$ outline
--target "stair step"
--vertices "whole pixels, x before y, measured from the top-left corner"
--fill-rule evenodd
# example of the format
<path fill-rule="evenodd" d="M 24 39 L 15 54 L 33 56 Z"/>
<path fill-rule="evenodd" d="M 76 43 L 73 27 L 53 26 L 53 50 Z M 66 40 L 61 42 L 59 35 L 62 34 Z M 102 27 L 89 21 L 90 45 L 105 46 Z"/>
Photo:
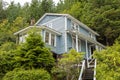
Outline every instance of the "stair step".
<path fill-rule="evenodd" d="M 94 80 L 92 79 L 81 79 L 84 80 Z"/>
<path fill-rule="evenodd" d="M 93 72 L 94 74 L 93 68 L 89 68 L 85 69 L 83 77 L 83 80 L 93 80 L 93 75 L 94 77 Z"/>

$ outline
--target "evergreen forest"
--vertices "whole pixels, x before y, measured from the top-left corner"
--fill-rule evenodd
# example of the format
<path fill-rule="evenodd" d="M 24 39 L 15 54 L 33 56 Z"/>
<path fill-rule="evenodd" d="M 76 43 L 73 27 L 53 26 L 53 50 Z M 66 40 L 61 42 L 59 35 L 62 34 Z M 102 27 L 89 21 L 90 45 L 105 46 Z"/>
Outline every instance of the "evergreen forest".
<path fill-rule="evenodd" d="M 94 57 L 98 59 L 97 72 L 98 72 L 96 76 L 98 80 L 120 80 L 120 0 L 60 0 L 57 4 L 52 0 L 32 0 L 30 4 L 26 2 L 22 7 L 19 3 L 15 4 L 13 0 L 9 5 L 8 3 L 3 0 L 0 0 L 0 80 L 53 80 L 70 80 L 72 76 L 76 78 L 73 80 L 78 80 L 79 71 L 78 73 L 74 74 L 79 69 L 70 69 L 72 68 L 68 66 L 70 65 L 75 64 L 79 64 L 79 63 L 82 59 L 83 55 L 79 55 L 77 54 L 79 53 L 74 50 L 69 51 L 71 52 L 67 52 L 71 54 L 65 54 L 63 59 L 61 59 L 56 65 L 56 62 L 51 52 L 50 53 L 50 49 L 45 47 L 45 43 L 42 40 L 41 36 L 36 33 L 35 34 L 35 30 L 31 31 L 26 39 L 26 42 L 22 44 L 18 45 L 16 43 L 16 36 L 14 36 L 14 33 L 24 28 L 29 26 L 33 18 L 37 21 L 46 13 L 63 13 L 72 15 L 74 17 L 101 35 L 97 37 L 97 40 L 101 43 L 106 46 L 106 49 L 105 49 L 100 52 L 95 51 L 94 53 Z M 60 64 L 64 65 L 64 69 L 60 66 L 58 67 L 59 63 Z M 85 53 L 80 53 L 83 54 Z M 67 73 L 69 72 L 70 74 Z"/>

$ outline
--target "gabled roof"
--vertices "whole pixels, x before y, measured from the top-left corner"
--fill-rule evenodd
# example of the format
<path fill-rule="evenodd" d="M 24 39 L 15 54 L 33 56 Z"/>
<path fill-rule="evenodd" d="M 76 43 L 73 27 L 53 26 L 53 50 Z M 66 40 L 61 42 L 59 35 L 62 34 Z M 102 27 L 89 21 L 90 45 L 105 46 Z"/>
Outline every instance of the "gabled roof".
<path fill-rule="evenodd" d="M 96 35 L 98 36 L 100 35 L 86 25 L 81 22 L 75 18 L 68 14 L 64 14 L 52 13 L 45 13 L 36 23 L 35 25 L 37 25 L 45 16 L 50 15 L 61 16 L 65 16 L 70 19 L 77 23 L 78 24 L 82 26 L 80 27 L 82 27 Z"/>

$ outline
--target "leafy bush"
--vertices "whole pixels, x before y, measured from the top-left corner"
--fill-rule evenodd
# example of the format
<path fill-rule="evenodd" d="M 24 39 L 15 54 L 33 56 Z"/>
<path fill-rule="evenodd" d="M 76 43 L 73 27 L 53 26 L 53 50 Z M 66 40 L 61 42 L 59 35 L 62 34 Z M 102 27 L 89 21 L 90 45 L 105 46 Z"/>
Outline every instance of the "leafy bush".
<path fill-rule="evenodd" d="M 0 80 L 1 80 L 2 77 L 9 71 L 13 70 L 14 69 L 14 65 L 15 61 L 13 58 L 15 54 L 14 55 L 13 51 L 5 52 L 7 51 L 0 51 Z"/>
<path fill-rule="evenodd" d="M 81 64 L 81 62 L 83 59 L 83 53 L 79 53 L 73 49 L 71 50 L 66 54 L 67 53 L 63 54 L 62 58 L 63 57 L 64 58 L 59 59 L 58 64 L 52 69 L 52 73 L 55 79 L 56 80 L 69 80 L 73 79 L 74 80 L 78 80 L 78 76 L 80 71 L 80 69 L 77 65 Z"/>
<path fill-rule="evenodd" d="M 117 41 L 113 46 L 109 47 L 108 47 L 104 50 L 103 50 L 100 52 L 95 52 L 94 55 L 97 59 L 97 76 L 96 74 L 97 80 L 120 80 L 120 45 Z"/>
<path fill-rule="evenodd" d="M 3 80 L 51 80 L 50 74 L 45 70 L 44 69 L 32 70 L 24 70 L 20 69 L 22 70 L 18 69 L 16 70 L 14 70 L 7 73 L 3 78 Z"/>
<path fill-rule="evenodd" d="M 39 68 L 43 68 L 48 71 L 50 72 L 52 67 L 54 66 L 55 62 L 55 61 L 50 50 L 47 48 L 45 46 L 44 42 L 43 42 L 41 37 L 39 33 L 35 32 L 36 30 L 36 29 L 35 27 L 35 31 L 31 32 L 27 38 L 26 37 L 26 42 L 20 45 L 20 47 L 16 50 L 16 54 L 17 53 L 19 54 L 15 57 L 16 59 L 17 65 L 21 65 L 19 66 L 22 67 L 26 69 Z"/>

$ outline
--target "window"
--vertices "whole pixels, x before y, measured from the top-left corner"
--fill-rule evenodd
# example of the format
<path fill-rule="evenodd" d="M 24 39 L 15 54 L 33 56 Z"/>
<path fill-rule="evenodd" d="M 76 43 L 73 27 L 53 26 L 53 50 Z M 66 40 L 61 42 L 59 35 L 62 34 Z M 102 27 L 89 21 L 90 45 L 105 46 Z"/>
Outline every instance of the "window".
<path fill-rule="evenodd" d="M 23 41 L 22 34 L 19 38 L 19 43 L 22 43 Z"/>
<path fill-rule="evenodd" d="M 79 25 L 76 25 L 76 30 L 79 31 Z"/>
<path fill-rule="evenodd" d="M 81 50 L 81 40 L 78 40 L 78 48 L 80 52 Z"/>
<path fill-rule="evenodd" d="M 73 48 L 76 49 L 76 40 L 77 39 L 73 38 Z"/>
<path fill-rule="evenodd" d="M 56 46 L 56 35 L 49 33 L 51 32 L 46 32 L 45 37 L 45 43 L 53 46 Z"/>
<path fill-rule="evenodd" d="M 45 43 L 49 44 L 49 34 L 50 33 L 46 32 L 45 37 Z"/>
<path fill-rule="evenodd" d="M 91 38 L 95 40 L 95 35 L 91 33 L 89 33 Z"/>
<path fill-rule="evenodd" d="M 53 34 L 51 34 L 51 45 L 54 46 L 55 46 L 55 35 Z"/>
<path fill-rule="evenodd" d="M 52 28 L 52 23 L 48 23 L 47 26 L 51 28 Z"/>
<path fill-rule="evenodd" d="M 71 27 L 73 28 L 71 29 L 75 29 L 73 21 Z"/>
<path fill-rule="evenodd" d="M 26 41 L 26 37 L 29 36 L 27 34 L 23 34 L 21 35 L 20 35 L 19 39 L 19 43 L 24 43 Z"/>
<path fill-rule="evenodd" d="M 79 31 L 79 25 L 76 23 L 72 22 L 72 26 L 71 24 L 73 30 L 75 30 Z"/>

